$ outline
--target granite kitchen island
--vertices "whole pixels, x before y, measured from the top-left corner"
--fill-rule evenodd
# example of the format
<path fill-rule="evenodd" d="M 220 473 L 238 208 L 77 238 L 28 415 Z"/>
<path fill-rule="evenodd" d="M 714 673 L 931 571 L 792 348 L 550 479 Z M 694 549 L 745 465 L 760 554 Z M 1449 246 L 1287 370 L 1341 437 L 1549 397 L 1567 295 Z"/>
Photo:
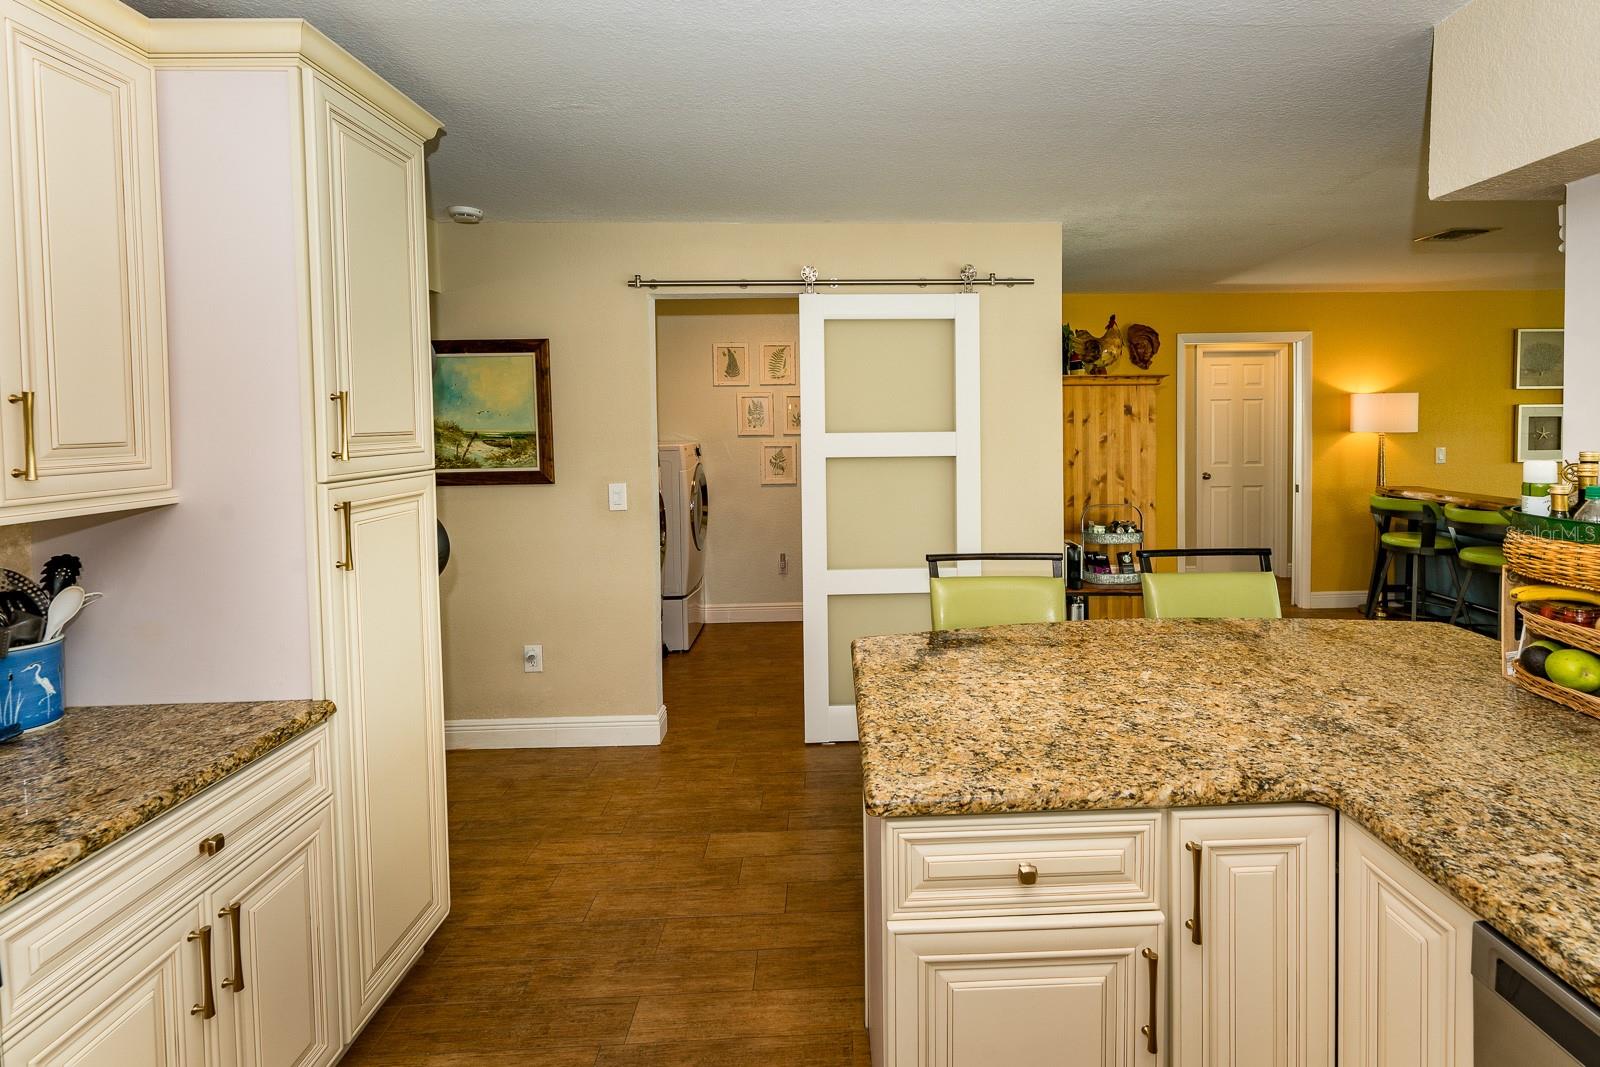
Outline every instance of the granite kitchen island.
<path fill-rule="evenodd" d="M 1470 922 L 1480 917 L 1592 1001 L 1600 997 L 1600 723 L 1517 690 L 1501 676 L 1495 642 L 1446 625 L 1310 620 L 1126 621 L 865 638 L 853 650 L 867 828 L 869 993 L 876 1063 L 962 1062 L 961 1048 L 1008 1041 L 1025 1053 L 1030 1013 L 1046 1002 L 1100 1031 L 1100 1046 L 1082 1062 L 1131 1062 L 1230 1051 L 1236 1062 L 1332 1063 L 1333 1029 L 1353 1048 L 1382 1045 L 1401 1024 L 1384 1013 L 1419 1012 L 1422 1048 L 1471 1062 Z M 1423 968 L 1413 992 L 1367 990 L 1386 951 L 1393 966 Z M 1058 991 L 1100 989 L 1081 1002 Z M 1396 900 L 1418 911 L 1399 920 Z"/>

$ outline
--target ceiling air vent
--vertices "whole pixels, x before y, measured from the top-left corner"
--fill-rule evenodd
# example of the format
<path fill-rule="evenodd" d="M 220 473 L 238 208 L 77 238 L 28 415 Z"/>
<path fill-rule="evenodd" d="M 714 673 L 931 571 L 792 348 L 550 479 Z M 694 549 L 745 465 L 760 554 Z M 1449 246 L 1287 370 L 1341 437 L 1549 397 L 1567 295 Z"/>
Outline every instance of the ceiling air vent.
<path fill-rule="evenodd" d="M 1456 227 L 1413 238 L 1413 243 L 1436 242 L 1455 242 L 1467 240 L 1497 231 L 1500 227 Z"/>

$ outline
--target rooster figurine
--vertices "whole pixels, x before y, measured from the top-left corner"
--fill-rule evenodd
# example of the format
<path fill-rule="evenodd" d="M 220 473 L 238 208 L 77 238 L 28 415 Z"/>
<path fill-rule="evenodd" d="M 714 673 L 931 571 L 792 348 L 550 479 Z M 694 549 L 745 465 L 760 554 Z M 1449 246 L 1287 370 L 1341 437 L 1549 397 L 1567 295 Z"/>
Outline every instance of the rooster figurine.
<path fill-rule="evenodd" d="M 1098 350 L 1092 362 L 1086 355 L 1085 364 L 1091 374 L 1102 375 L 1106 373 L 1108 368 L 1123 356 L 1125 345 L 1124 339 L 1117 325 L 1116 315 L 1112 315 L 1109 320 L 1105 332 L 1098 340 Z"/>

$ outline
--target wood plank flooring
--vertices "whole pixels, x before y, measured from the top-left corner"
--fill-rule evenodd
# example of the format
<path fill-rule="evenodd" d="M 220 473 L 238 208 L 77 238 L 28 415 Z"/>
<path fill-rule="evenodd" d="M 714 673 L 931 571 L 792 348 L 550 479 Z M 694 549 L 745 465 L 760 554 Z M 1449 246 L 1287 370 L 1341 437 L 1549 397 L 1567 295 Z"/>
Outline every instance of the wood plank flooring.
<path fill-rule="evenodd" d="M 346 1057 L 346 1064 L 601 1067 L 804 1065 L 810 1067 L 868 1064 L 863 1016 L 860 788 L 856 745 L 806 746 L 802 743 L 801 632 L 798 623 L 708 626 L 692 652 L 665 660 L 669 734 L 661 747 L 455 752 L 448 754 L 452 912 L 419 963 Z"/>

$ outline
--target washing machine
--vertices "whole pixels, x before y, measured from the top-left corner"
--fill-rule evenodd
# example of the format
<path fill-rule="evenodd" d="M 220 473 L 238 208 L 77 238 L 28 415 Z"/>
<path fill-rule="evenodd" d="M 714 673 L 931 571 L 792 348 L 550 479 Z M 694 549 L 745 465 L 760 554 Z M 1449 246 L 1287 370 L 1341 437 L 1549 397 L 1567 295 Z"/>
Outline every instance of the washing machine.
<path fill-rule="evenodd" d="M 665 543 L 662 570 L 662 640 L 668 651 L 688 651 L 704 624 L 703 591 L 709 500 L 699 444 L 691 442 L 671 442 L 659 446 L 659 482 L 665 530 Z"/>

